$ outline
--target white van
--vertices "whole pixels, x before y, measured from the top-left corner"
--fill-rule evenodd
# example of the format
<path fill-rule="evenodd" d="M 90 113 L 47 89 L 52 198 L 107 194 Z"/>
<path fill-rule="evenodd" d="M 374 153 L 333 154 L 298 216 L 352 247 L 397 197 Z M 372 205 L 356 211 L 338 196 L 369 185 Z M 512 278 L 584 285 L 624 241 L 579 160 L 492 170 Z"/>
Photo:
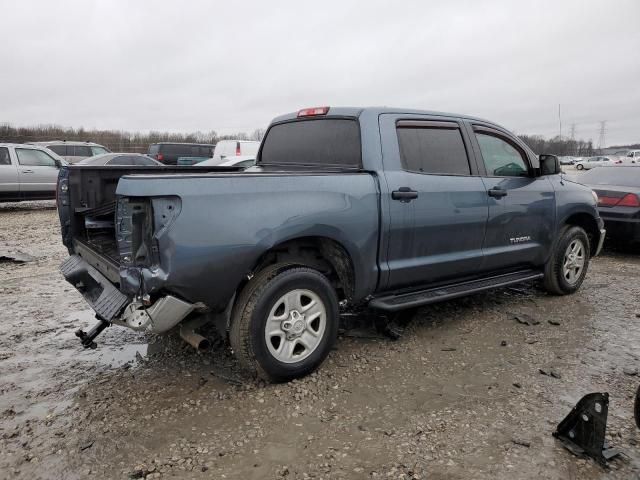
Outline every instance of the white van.
<path fill-rule="evenodd" d="M 256 156 L 261 142 L 256 141 L 234 140 L 222 140 L 216 143 L 213 155 L 213 160 L 221 161 L 223 158 L 234 156 Z"/>

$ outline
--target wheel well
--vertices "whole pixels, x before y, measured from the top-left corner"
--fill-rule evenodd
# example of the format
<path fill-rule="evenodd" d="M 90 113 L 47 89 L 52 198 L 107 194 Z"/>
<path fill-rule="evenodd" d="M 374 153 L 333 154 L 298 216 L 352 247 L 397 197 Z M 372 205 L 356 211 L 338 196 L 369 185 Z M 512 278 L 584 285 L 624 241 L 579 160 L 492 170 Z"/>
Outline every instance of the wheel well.
<path fill-rule="evenodd" d="M 337 242 L 328 238 L 320 237 L 305 237 L 284 242 L 273 247 L 262 255 L 253 269 L 254 274 L 268 266 L 275 263 L 288 263 L 305 266 L 316 269 L 327 276 L 337 292 L 339 300 L 349 300 L 353 297 L 354 289 L 354 269 L 352 261 L 345 248 Z"/>
<path fill-rule="evenodd" d="M 576 213 L 568 218 L 564 223 L 568 225 L 578 226 L 584 229 L 589 239 L 590 245 L 590 252 L 593 256 L 595 248 L 598 244 L 600 233 L 597 223 L 594 217 L 587 213 Z"/>

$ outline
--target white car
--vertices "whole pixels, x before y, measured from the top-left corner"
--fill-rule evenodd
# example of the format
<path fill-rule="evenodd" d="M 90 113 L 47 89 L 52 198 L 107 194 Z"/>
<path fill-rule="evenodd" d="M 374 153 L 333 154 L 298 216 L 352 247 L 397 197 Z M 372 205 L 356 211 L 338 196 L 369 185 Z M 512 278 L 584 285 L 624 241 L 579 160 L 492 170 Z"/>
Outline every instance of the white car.
<path fill-rule="evenodd" d="M 256 155 L 260 146 L 260 142 L 256 141 L 234 140 L 221 140 L 216 145 L 213 154 L 213 159 L 219 161 L 228 157 L 236 156 Z"/>
<path fill-rule="evenodd" d="M 234 166 L 246 168 L 255 165 L 256 157 L 255 155 L 242 155 L 240 156 L 228 157 L 221 162 L 220 159 L 213 158 L 196 164 L 196 166 Z"/>
<path fill-rule="evenodd" d="M 623 163 L 628 164 L 640 164 L 640 150 L 632 150 L 627 153 L 626 157 L 622 157 Z"/>
<path fill-rule="evenodd" d="M 599 156 L 594 157 L 590 157 L 582 160 L 575 163 L 575 168 L 578 170 L 586 170 L 601 166 L 611 166 L 615 163 L 609 157 Z"/>
<path fill-rule="evenodd" d="M 62 165 L 67 165 L 66 161 L 53 152 L 43 147 L 23 144 L 0 143 L 0 201 L 13 201 L 51 199 L 55 198 L 55 193 L 59 169 Z"/>

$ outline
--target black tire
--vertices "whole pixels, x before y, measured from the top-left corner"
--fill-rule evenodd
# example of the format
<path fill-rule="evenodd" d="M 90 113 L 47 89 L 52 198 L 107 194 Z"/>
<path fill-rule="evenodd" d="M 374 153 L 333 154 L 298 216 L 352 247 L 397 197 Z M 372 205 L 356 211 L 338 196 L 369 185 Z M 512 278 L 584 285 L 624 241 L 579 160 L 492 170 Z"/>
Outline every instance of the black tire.
<path fill-rule="evenodd" d="M 555 295 L 564 295 L 573 293 L 579 289 L 583 282 L 588 270 L 590 255 L 590 243 L 587 235 L 582 227 L 567 225 L 561 231 L 552 253 L 544 268 L 544 286 L 547 291 Z M 573 282 L 569 281 L 565 276 L 563 270 L 565 258 L 565 253 L 574 240 L 578 240 L 582 243 L 584 250 L 584 266 Z"/>
<path fill-rule="evenodd" d="M 307 375 L 316 369 L 326 358 L 336 341 L 339 322 L 339 307 L 336 292 L 326 277 L 314 269 L 286 264 L 276 264 L 265 268 L 249 281 L 240 294 L 232 312 L 232 320 L 229 333 L 229 340 L 235 355 L 242 366 L 249 371 L 270 382 L 284 382 Z M 287 293 L 299 289 L 308 290 L 317 295 L 324 305 L 326 317 L 324 330 L 316 347 L 306 358 L 294 363 L 283 363 L 270 352 L 265 335 L 265 327 L 271 311 L 281 297 Z"/>
<path fill-rule="evenodd" d="M 583 170 L 584 168 L 584 166 L 580 164 L 578 164 L 577 166 L 576 164 L 576 169 L 579 170 Z"/>

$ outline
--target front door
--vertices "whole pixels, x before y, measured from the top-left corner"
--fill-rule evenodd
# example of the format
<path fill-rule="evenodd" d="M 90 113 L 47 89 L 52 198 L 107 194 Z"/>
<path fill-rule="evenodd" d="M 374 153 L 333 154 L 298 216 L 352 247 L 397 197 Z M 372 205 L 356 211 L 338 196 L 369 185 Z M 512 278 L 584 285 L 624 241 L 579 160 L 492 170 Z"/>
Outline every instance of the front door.
<path fill-rule="evenodd" d="M 57 181 L 57 177 L 59 172 L 54 158 L 41 150 L 29 148 L 15 148 L 18 164 L 18 172 L 23 196 L 40 196 L 44 194 L 47 196 L 55 191 Z"/>
<path fill-rule="evenodd" d="M 488 271 L 539 266 L 543 264 L 552 245 L 555 220 L 555 192 L 547 176 L 535 176 L 528 155 L 519 143 L 504 132 L 478 125 L 472 126 L 474 147 L 484 172 L 483 179 L 486 187 L 489 204 L 489 214 L 485 239 L 483 246 L 484 258 L 482 269 Z"/>
<path fill-rule="evenodd" d="M 386 248 L 386 266 L 388 270 L 387 290 L 418 286 L 452 279 L 475 273 L 482 263 L 482 248 L 488 212 L 488 201 L 484 184 L 470 155 L 470 145 L 461 123 L 449 117 L 406 116 L 387 114 L 380 117 L 383 147 L 383 160 L 388 191 L 385 204 L 389 206 L 390 223 Z"/>

